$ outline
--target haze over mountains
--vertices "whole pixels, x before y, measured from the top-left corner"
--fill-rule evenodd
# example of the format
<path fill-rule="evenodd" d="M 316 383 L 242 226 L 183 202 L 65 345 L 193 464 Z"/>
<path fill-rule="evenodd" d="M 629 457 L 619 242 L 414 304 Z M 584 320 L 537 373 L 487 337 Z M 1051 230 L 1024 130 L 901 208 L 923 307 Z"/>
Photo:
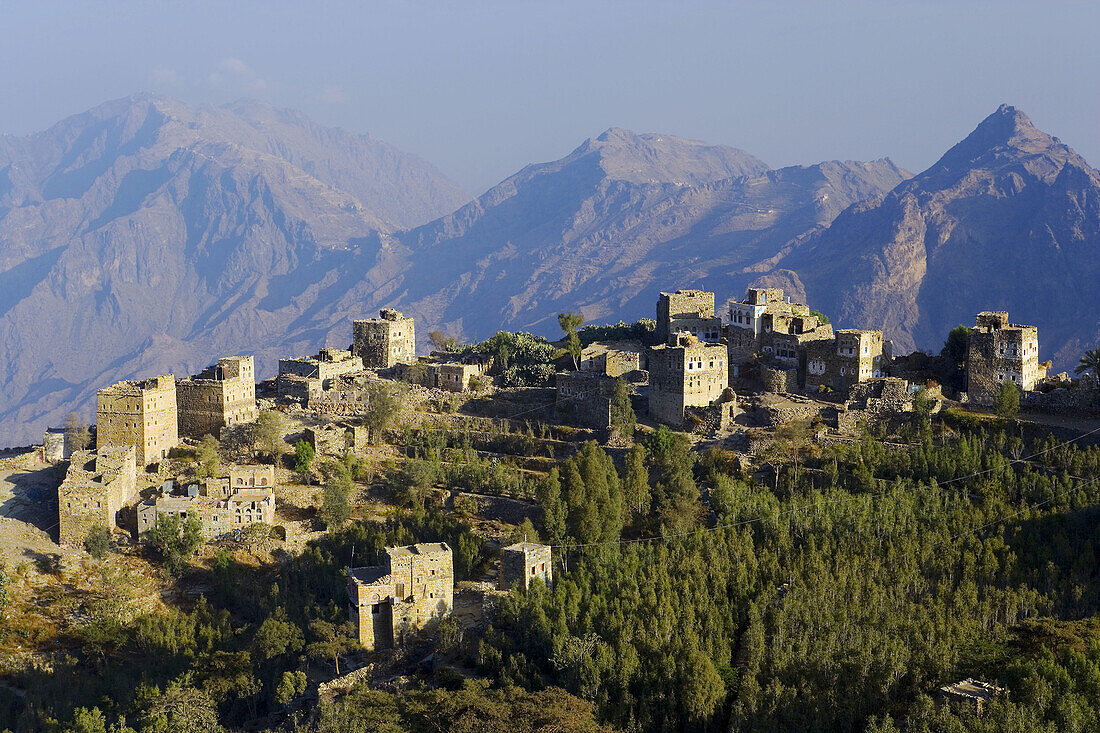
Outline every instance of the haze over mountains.
<path fill-rule="evenodd" d="M 658 290 L 701 286 L 729 298 L 757 280 L 785 285 L 845 326 L 881 328 L 902 347 L 938 348 L 947 330 L 982 308 L 1006 307 L 1015 319 L 1039 325 L 1044 359 L 1056 355 L 1063 365 L 1100 336 L 1100 175 L 1068 148 L 1032 127 L 1023 114 L 1004 106 L 927 171 L 913 177 L 889 161 L 829 162 L 774 170 L 744 151 L 672 137 L 610 129 L 556 162 L 528 166 L 473 201 L 429 164 L 377 140 L 317 126 L 302 115 L 256 103 L 196 108 L 168 99 L 142 95 L 106 104 L 27 138 L 0 138 L 0 445 L 30 442 L 77 405 L 91 418 L 96 388 L 122 378 L 168 372 L 193 373 L 221 354 L 256 353 L 261 376 L 271 375 L 279 355 L 311 353 L 324 344 L 346 346 L 351 336 L 348 320 L 393 305 L 417 317 L 420 335 L 440 326 L 456 337 L 482 338 L 503 327 L 556 335 L 556 312 L 581 309 L 590 322 L 651 317 Z"/>

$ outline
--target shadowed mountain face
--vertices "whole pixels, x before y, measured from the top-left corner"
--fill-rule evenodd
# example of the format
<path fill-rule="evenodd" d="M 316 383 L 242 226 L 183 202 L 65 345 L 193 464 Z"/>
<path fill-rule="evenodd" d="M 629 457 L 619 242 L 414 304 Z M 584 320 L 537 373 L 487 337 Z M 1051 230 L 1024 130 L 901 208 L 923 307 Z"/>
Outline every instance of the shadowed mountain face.
<path fill-rule="evenodd" d="M 386 238 L 392 257 L 371 272 L 371 281 L 380 290 L 362 295 L 373 305 L 398 305 L 423 323 L 466 338 L 485 337 L 498 328 L 527 329 L 552 336 L 557 330 L 557 312 L 580 309 L 588 320 L 651 318 L 658 291 L 679 287 L 711 287 L 721 294 L 733 294 L 771 267 L 770 261 L 791 241 L 828 223 L 849 204 L 885 193 L 907 176 L 886 159 L 870 163 L 834 162 L 773 170 L 743 151 L 660 135 L 641 135 L 615 128 L 587 141 L 561 161 L 527 167 L 447 218 Z"/>
<path fill-rule="evenodd" d="M 981 310 L 1008 309 L 1015 320 L 1039 325 L 1044 354 L 1063 367 L 1100 336 L 1100 176 L 1065 145 L 1035 129 L 1020 112 L 1004 106 L 927 171 L 913 178 L 888 161 L 827 163 L 774 170 L 744 151 L 671 137 L 611 129 L 556 162 L 528 166 L 472 202 L 425 163 L 373 140 L 319 127 L 297 114 L 254 103 L 199 109 L 151 96 L 109 103 L 28 138 L 0 137 L 0 443 L 30 442 L 76 407 L 90 417 L 96 388 L 126 377 L 193 373 L 221 355 L 255 353 L 260 375 L 272 374 L 278 357 L 349 344 L 350 319 L 393 305 L 416 317 L 422 340 L 434 328 L 472 340 L 504 327 L 557 335 L 557 312 L 579 309 L 590 322 L 651 317 L 659 290 L 699 286 L 729 298 L 754 282 L 780 284 L 845 326 L 880 328 L 902 348 L 938 348 L 950 328 Z"/>
<path fill-rule="evenodd" d="M 881 200 L 862 203 L 842 213 L 828 229 L 814 235 L 778 264 L 783 270 L 765 279 L 775 283 L 791 282 L 793 270 L 800 278 L 807 298 L 842 325 L 882 329 L 903 351 L 916 347 L 938 351 L 951 327 L 960 323 L 973 324 L 973 314 L 983 310 L 1008 310 L 1013 321 L 1039 326 L 1041 359 L 1053 358 L 1057 369 L 1072 367 L 1082 352 L 1100 342 L 1100 174 L 1066 145 L 1035 128 L 1021 111 L 1003 105 L 929 169 L 902 183 Z"/>
<path fill-rule="evenodd" d="M 469 198 L 428 164 L 376 140 L 319 127 L 300 115 L 256 103 L 239 103 L 227 108 L 194 108 L 168 99 L 140 96 L 108 103 L 27 138 L 0 137 L 0 421 L 0 445 L 33 440 L 47 423 L 58 424 L 72 406 L 82 406 L 90 418 L 95 388 L 137 374 L 195 371 L 220 354 L 265 351 L 286 345 L 286 331 L 322 291 L 347 277 L 338 266 L 354 261 L 366 236 L 448 213 Z"/>

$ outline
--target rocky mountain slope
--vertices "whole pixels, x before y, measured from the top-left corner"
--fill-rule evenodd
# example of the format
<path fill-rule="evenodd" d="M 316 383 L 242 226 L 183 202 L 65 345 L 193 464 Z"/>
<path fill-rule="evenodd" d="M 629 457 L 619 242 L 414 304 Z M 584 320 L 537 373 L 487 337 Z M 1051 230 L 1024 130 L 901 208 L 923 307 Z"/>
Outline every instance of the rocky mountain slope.
<path fill-rule="evenodd" d="M 712 287 L 720 293 L 735 294 L 763 271 L 789 242 L 829 223 L 840 211 L 855 202 L 887 192 L 908 175 L 886 160 L 869 163 L 835 162 L 773 170 L 743 151 L 670 137 L 612 129 L 584 143 L 562 160 L 525 168 L 453 214 L 413 230 L 383 238 L 389 256 L 368 273 L 367 288 L 357 296 L 374 305 L 397 305 L 427 324 L 467 338 L 485 337 L 498 328 L 529 329 L 552 336 L 557 330 L 556 314 L 563 310 L 581 310 L 588 320 L 651 317 L 659 291 L 682 286 Z"/>
<path fill-rule="evenodd" d="M 804 287 L 804 296 L 843 325 L 882 329 L 903 351 L 917 347 L 938 350 L 950 328 L 962 322 L 970 325 L 979 310 L 1007 309 L 1015 322 L 1039 325 L 1041 358 L 1054 360 L 1057 368 L 1070 368 L 1084 350 L 1100 343 L 1100 173 L 1062 142 L 1035 128 L 1021 111 L 1006 105 L 999 108 L 930 168 L 901 184 L 880 200 L 868 200 L 845 211 L 826 229 L 812 236 L 783 259 L 766 281 Z"/>
<path fill-rule="evenodd" d="M 225 108 L 195 108 L 164 98 L 139 96 L 108 103 L 27 138 L 0 138 L 0 445 L 33 440 L 47 423 L 57 425 L 72 406 L 82 406 L 89 418 L 95 387 L 136 374 L 196 371 L 218 354 L 286 347 L 286 328 L 308 307 L 311 293 L 339 280 L 338 263 L 350 261 L 371 235 L 432 218 L 460 206 L 469 197 L 427 163 L 379 141 L 319 127 L 302 116 L 257 103 L 241 103 Z"/>

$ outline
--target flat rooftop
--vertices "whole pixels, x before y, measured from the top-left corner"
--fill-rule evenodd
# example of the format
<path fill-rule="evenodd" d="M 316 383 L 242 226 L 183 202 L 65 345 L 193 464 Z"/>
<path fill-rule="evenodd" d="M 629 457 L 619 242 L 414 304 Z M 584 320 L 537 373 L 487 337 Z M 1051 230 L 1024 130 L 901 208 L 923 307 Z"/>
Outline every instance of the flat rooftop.
<path fill-rule="evenodd" d="M 409 555 L 422 555 L 433 554 L 443 552 L 450 552 L 450 548 L 444 543 L 421 543 L 412 545 L 389 548 L 386 548 L 386 552 L 390 557 Z"/>
<path fill-rule="evenodd" d="M 503 548 L 503 549 L 507 551 L 528 552 L 544 548 L 549 549 L 549 546 L 540 543 L 524 542 L 520 542 Z"/>

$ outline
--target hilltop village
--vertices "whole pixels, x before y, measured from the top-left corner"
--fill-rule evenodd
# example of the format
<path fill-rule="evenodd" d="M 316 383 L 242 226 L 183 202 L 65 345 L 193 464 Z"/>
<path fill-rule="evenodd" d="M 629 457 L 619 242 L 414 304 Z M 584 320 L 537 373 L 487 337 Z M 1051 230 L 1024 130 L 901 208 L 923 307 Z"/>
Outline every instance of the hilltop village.
<path fill-rule="evenodd" d="M 948 336 L 942 353 L 898 355 L 882 331 L 834 328 L 826 316 L 772 288 L 752 288 L 718 308 L 714 293 L 691 289 L 659 294 L 654 321 L 587 327 L 573 313 L 559 316 L 564 336 L 559 343 L 505 331 L 480 344 L 463 345 L 435 331 L 430 353 L 417 355 L 417 323 L 393 309 L 351 323 L 349 346 L 279 359 L 277 376 L 259 381 L 252 355 L 225 356 L 195 376 L 155 375 L 99 388 L 94 425 L 70 424 L 46 432 L 42 445 L 0 455 L 0 467 L 46 477 L 35 487 L 38 513 L 26 506 L 3 519 L 11 550 L 4 562 L 19 563 L 18 550 L 65 577 L 92 557 L 159 558 L 171 579 L 205 563 L 216 569 L 247 547 L 252 563 L 281 562 L 346 534 L 352 520 L 389 528 L 345 542 L 328 556 L 324 583 L 340 583 L 339 599 L 329 596 L 328 609 L 299 607 L 334 661 L 337 675 L 310 673 L 311 695 L 326 700 L 364 680 L 404 674 L 407 651 L 425 640 L 492 634 L 491 620 L 514 593 L 544 595 L 585 548 L 656 538 L 665 532 L 712 527 L 731 511 L 732 475 L 782 493 L 784 471 L 797 481 L 803 456 L 860 455 L 872 435 L 881 450 L 903 452 L 927 438 L 930 417 L 942 414 L 945 427 L 1009 415 L 1100 418 L 1100 389 L 1095 374 L 1048 376 L 1050 362 L 1040 362 L 1037 327 L 1013 324 L 1006 312 L 983 312 Z M 942 697 L 981 703 L 1001 688 L 980 680 L 943 681 Z M 705 492 L 673 467 L 684 460 L 709 471 Z M 288 672 L 278 699 L 295 700 L 306 694 L 305 679 Z M 53 516 L 42 518 L 42 506 L 57 506 Z M 646 487 L 652 474 L 669 477 Z M 676 481 L 692 487 L 677 496 Z"/>

